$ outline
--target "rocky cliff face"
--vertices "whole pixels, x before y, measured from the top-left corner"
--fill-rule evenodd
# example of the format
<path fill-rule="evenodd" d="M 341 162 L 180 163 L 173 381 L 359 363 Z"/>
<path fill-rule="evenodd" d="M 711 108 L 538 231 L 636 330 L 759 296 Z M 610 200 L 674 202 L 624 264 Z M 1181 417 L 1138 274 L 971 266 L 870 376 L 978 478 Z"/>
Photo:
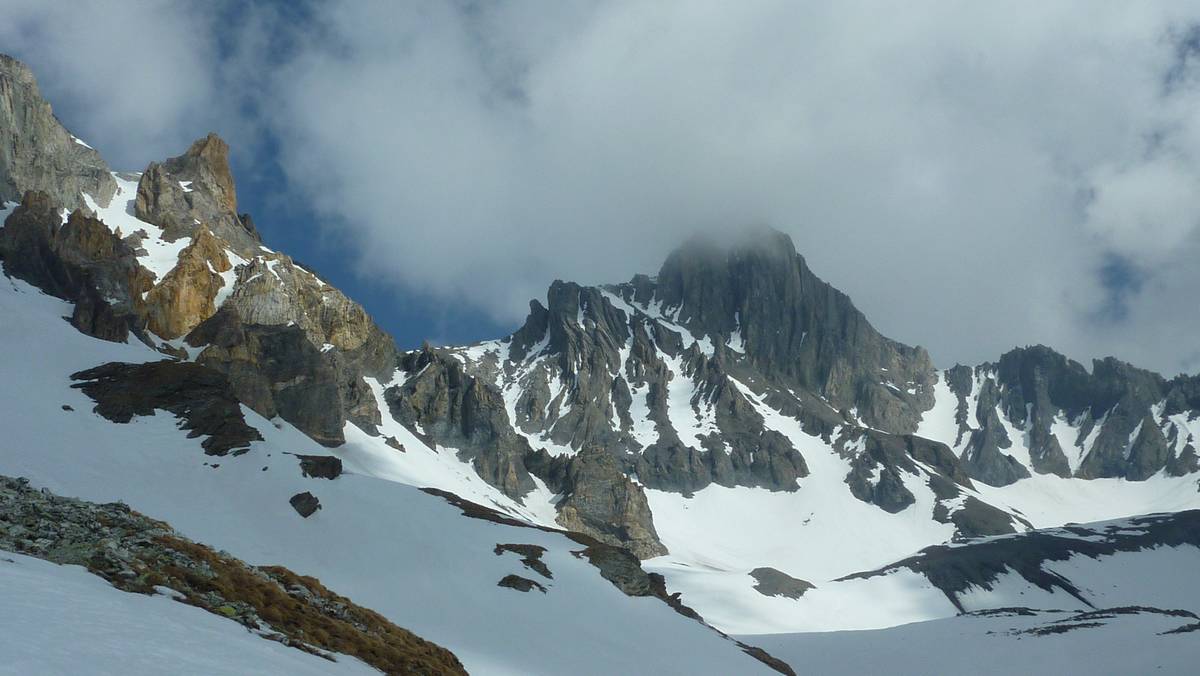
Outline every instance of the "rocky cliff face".
<path fill-rule="evenodd" d="M 70 321 L 78 330 L 105 340 L 125 341 L 131 332 L 139 336 L 144 335 L 145 306 L 141 296 L 153 286 L 153 275 L 138 264 L 134 250 L 99 221 L 76 209 L 64 223 L 59 210 L 47 193 L 27 190 L 20 204 L 8 218 L 0 232 L 0 257 L 6 274 L 20 278 L 53 295 L 76 304 Z"/>
<path fill-rule="evenodd" d="M 653 289 L 651 300 L 695 336 L 726 344 L 737 338 L 750 365 L 787 388 L 810 391 L 839 409 L 853 409 L 861 423 L 890 432 L 907 433 L 915 431 L 922 412 L 932 405 L 933 364 L 923 349 L 906 346 L 881 336 L 846 295 L 816 277 L 786 235 L 766 228 L 750 234 L 745 242 L 727 249 L 695 240 L 669 256 L 655 282 L 626 285 L 621 291 L 628 301 Z"/>
<path fill-rule="evenodd" d="M 282 254 L 264 253 L 237 267 L 233 290 L 217 312 L 198 324 L 184 339 L 190 346 L 201 349 L 196 360 L 226 374 L 238 398 L 266 417 L 280 416 L 325 445 L 336 446 L 344 441 L 343 426 L 350 421 L 372 434 L 380 421 L 380 411 L 364 376 L 387 382 L 395 369 L 397 356 L 394 343 L 357 304 Z"/>
<path fill-rule="evenodd" d="M 881 337 L 846 297 L 814 276 L 783 234 L 763 231 L 732 250 L 694 241 L 670 256 L 657 277 L 638 276 L 626 284 L 590 288 L 565 281 L 551 284 L 545 304 L 534 301 L 525 324 L 508 338 L 465 348 L 427 349 L 401 358 L 401 383 L 387 392 L 392 415 L 431 442 L 458 450 L 486 480 L 517 499 L 529 490 L 531 474 L 556 493 L 559 524 L 623 543 L 643 557 L 662 553 L 642 486 L 690 495 L 711 485 L 801 491 L 811 468 L 797 443 L 840 458 L 846 467 L 838 477 L 854 497 L 894 514 L 915 504 L 913 485 L 934 493 L 934 519 L 953 525 L 964 534 L 1012 532 L 1020 520 L 965 494 L 974 488 L 961 460 L 945 444 L 913 436 L 925 410 L 933 406 L 936 374 L 925 352 Z"/>
<path fill-rule="evenodd" d="M 237 212 L 236 190 L 228 162 L 229 146 L 213 133 L 195 142 L 183 154 L 149 166 L 139 175 L 112 174 L 94 151 L 80 143 L 55 119 L 26 66 L 4 56 L 0 61 L 0 199 L 21 199 L 0 231 L 0 250 L 5 272 L 75 304 L 72 323 L 87 334 L 122 342 L 131 334 L 175 357 L 187 356 L 179 338 L 192 348 L 195 360 L 226 377 L 235 396 L 264 416 L 281 416 L 324 444 L 341 444 L 347 421 L 373 433 L 381 415 L 365 376 L 389 381 L 397 360 L 394 342 L 378 328 L 362 308 L 286 256 L 264 248 L 249 216 Z"/>
<path fill-rule="evenodd" d="M 827 447 L 847 464 L 843 484 L 853 496 L 892 514 L 916 508 L 919 490 L 933 494 L 933 520 L 953 525 L 960 537 L 1008 533 L 1030 526 L 1021 514 L 993 507 L 978 496 L 974 481 L 1001 487 L 1038 474 L 1142 480 L 1159 473 L 1181 475 L 1198 471 L 1193 429 L 1200 412 L 1197 379 L 1165 379 L 1111 359 L 1096 362 L 1091 372 L 1044 347 L 1015 350 L 994 363 L 935 372 L 926 353 L 880 336 L 846 296 L 815 277 L 784 235 L 767 230 L 729 249 L 694 240 L 669 256 L 656 277 L 638 276 L 626 284 L 592 287 L 555 281 L 544 304 L 534 300 L 525 324 L 505 340 L 431 351 L 401 360 L 406 383 L 388 395 L 394 412 L 417 400 L 424 415 L 396 415 L 435 442 L 465 450 L 483 478 L 516 497 L 523 494 L 527 472 L 565 496 L 569 465 L 600 453 L 639 486 L 689 494 L 713 485 L 801 492 L 811 464 L 805 455 Z M 627 545 L 631 525 L 652 521 L 613 507 L 614 500 L 585 500 L 584 518 L 564 499 L 558 503 L 560 524 L 597 524 L 618 513 Z M 928 423 L 946 413 L 955 432 L 944 439 Z M 462 410 L 480 425 L 474 436 L 464 433 Z"/>
<path fill-rule="evenodd" d="M 1004 486 L 1037 473 L 1064 477 L 1146 479 L 1160 472 L 1177 477 L 1200 470 L 1196 452 L 1197 377 L 1179 376 L 1171 380 L 1111 358 L 1094 361 L 1091 371 L 1049 348 L 1040 346 L 1014 349 L 997 361 L 973 368 L 958 366 L 944 374 L 955 399 L 957 438 L 946 442 L 960 448 L 970 475 L 991 485 Z"/>
<path fill-rule="evenodd" d="M 107 166 L 97 152 L 74 137 L 59 123 L 50 106 L 42 97 L 33 74 L 25 64 L 5 55 L 0 55 L 0 202 L 19 202 L 26 191 L 40 191 L 46 193 L 53 204 L 72 210 L 86 205 L 81 194 L 90 195 L 98 204 L 107 205 L 112 198 L 116 185 Z"/>

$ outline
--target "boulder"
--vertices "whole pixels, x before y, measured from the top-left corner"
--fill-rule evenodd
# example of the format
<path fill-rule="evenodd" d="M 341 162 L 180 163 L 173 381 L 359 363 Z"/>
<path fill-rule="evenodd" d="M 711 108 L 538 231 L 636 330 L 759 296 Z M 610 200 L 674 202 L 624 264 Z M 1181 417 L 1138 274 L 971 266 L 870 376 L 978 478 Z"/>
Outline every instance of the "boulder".
<path fill-rule="evenodd" d="M 344 471 L 341 459 L 331 456 L 297 455 L 303 476 L 310 478 L 336 479 Z"/>
<path fill-rule="evenodd" d="M 306 492 L 295 494 L 289 500 L 289 502 L 296 512 L 306 519 L 321 508 L 320 500 L 310 492 Z"/>

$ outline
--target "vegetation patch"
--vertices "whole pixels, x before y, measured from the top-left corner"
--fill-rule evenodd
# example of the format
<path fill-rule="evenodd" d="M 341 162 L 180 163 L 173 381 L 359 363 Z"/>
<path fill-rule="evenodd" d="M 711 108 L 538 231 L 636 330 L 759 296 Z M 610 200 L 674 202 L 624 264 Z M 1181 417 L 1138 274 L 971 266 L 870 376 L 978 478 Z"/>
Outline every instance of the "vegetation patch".
<path fill-rule="evenodd" d="M 170 588 L 175 599 L 238 622 L 264 638 L 332 660 L 335 652 L 353 656 L 389 674 L 466 674 L 465 670 L 453 653 L 395 625 L 382 616 L 330 591 L 317 580 L 277 566 L 253 567 L 225 553 L 180 537 L 167 524 L 146 517 L 119 503 L 102 505 L 56 496 L 30 488 L 25 481 L 0 477 L 0 547 L 58 563 L 82 565 L 124 591 L 151 594 Z"/>

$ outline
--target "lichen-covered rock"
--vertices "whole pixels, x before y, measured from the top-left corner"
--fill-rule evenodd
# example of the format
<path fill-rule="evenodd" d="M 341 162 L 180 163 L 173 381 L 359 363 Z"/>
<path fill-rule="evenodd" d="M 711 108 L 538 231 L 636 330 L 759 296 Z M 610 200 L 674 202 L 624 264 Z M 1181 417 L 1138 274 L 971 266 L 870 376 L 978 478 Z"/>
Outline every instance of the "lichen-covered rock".
<path fill-rule="evenodd" d="M 106 164 L 96 151 L 76 140 L 59 122 L 48 103 L 43 99 L 31 70 L 24 64 L 6 55 L 0 55 L 0 202 L 17 202 L 29 190 L 46 192 L 52 204 L 72 211 L 85 206 L 82 194 L 87 193 L 100 205 L 107 207 L 116 189 L 116 184 Z"/>

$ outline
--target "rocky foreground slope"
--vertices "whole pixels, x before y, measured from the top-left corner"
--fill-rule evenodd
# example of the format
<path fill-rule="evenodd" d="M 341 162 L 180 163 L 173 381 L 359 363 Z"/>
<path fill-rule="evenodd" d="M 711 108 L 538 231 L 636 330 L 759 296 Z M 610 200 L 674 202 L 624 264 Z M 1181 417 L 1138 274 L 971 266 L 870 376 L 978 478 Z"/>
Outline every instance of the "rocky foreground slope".
<path fill-rule="evenodd" d="M 265 638 L 336 662 L 338 654 L 354 656 L 385 673 L 442 675 L 466 673 L 456 657 L 448 651 L 388 622 L 385 618 L 327 590 L 319 581 L 277 566 L 252 567 L 232 557 L 182 537 L 167 525 L 137 513 L 120 503 L 101 505 L 65 498 L 31 488 L 27 481 L 0 476 L 0 549 L 29 555 L 59 564 L 82 566 L 125 592 L 164 595 L 237 622 Z"/>

